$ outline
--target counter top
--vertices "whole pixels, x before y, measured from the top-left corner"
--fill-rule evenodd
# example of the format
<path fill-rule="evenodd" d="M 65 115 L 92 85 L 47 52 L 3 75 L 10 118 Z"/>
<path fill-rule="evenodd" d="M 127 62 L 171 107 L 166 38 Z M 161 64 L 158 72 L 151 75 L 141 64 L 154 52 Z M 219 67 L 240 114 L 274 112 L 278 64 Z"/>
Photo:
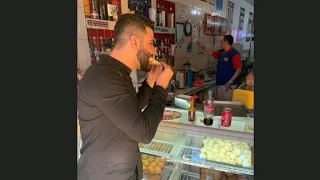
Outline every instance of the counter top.
<path fill-rule="evenodd" d="M 164 109 L 179 112 L 182 114 L 182 118 L 176 119 L 172 121 L 162 121 L 161 124 L 172 124 L 169 126 L 179 126 L 183 125 L 192 126 L 195 128 L 190 127 L 187 129 L 192 128 L 192 129 L 196 128 L 199 131 L 205 131 L 212 132 L 212 130 L 219 131 L 223 134 L 227 133 L 228 134 L 236 134 L 236 136 L 240 137 L 253 138 L 254 130 L 250 130 L 248 129 L 248 125 L 253 123 L 252 120 L 247 117 L 239 117 L 233 116 L 232 118 L 232 122 L 230 127 L 224 127 L 220 125 L 221 116 L 218 115 L 214 116 L 215 121 L 213 125 L 211 126 L 205 126 L 203 122 L 203 113 L 200 111 L 196 111 L 196 118 L 195 122 L 189 122 L 188 119 L 188 111 L 183 109 L 177 108 L 167 107 Z"/>
<path fill-rule="evenodd" d="M 212 81 L 205 82 L 203 86 L 198 87 L 194 87 L 182 89 L 176 89 L 175 92 L 175 96 L 183 94 L 184 95 L 190 95 L 194 93 L 196 93 L 205 89 L 209 88 L 209 87 L 214 85 L 217 82 L 214 80 L 210 80 Z"/>

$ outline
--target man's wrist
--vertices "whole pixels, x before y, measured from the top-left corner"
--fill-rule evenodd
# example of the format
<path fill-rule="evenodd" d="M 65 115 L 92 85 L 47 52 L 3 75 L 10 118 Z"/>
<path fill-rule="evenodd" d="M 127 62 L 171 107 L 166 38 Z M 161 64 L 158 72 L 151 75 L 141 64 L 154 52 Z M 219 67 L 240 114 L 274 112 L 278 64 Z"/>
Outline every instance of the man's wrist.
<path fill-rule="evenodd" d="M 155 82 L 147 79 L 146 81 L 149 86 L 149 87 L 153 88 L 155 83 Z"/>

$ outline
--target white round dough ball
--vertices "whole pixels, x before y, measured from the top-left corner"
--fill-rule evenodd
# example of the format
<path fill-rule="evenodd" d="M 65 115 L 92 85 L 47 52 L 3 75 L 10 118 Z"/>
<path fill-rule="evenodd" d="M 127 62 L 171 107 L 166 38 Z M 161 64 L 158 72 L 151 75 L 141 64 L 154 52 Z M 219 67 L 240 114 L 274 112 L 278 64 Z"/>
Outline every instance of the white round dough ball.
<path fill-rule="evenodd" d="M 249 150 L 244 150 L 244 154 L 249 155 L 251 155 L 251 151 Z"/>
<path fill-rule="evenodd" d="M 244 145 L 243 144 L 243 149 L 248 150 L 250 150 L 250 148 L 248 144 Z"/>
<path fill-rule="evenodd" d="M 220 159 L 219 157 L 214 160 L 217 162 L 221 162 L 221 157 Z"/>
<path fill-rule="evenodd" d="M 246 159 L 245 155 L 242 155 L 238 158 L 240 158 L 242 162 L 246 160 Z"/>
<path fill-rule="evenodd" d="M 210 144 L 214 144 L 215 143 L 213 139 L 210 139 L 209 142 Z"/>
<path fill-rule="evenodd" d="M 207 148 L 205 149 L 211 148 L 207 145 L 209 144 L 204 144 L 203 148 Z"/>
<path fill-rule="evenodd" d="M 235 148 L 234 147 L 233 152 L 236 156 L 239 156 L 241 152 L 239 148 Z"/>
<path fill-rule="evenodd" d="M 225 154 L 226 154 L 227 150 L 225 148 L 221 148 L 219 152 Z"/>
<path fill-rule="evenodd" d="M 243 161 L 242 166 L 245 167 L 251 167 L 251 163 L 248 162 L 250 161 Z"/>
<path fill-rule="evenodd" d="M 209 141 L 208 144 L 209 147 L 214 147 L 214 143 L 211 141 Z"/>
<path fill-rule="evenodd" d="M 226 152 L 226 157 L 229 157 L 233 154 L 231 152 Z"/>
<path fill-rule="evenodd" d="M 208 156 L 213 156 L 213 153 L 212 152 L 208 150 L 208 152 L 207 150 L 205 154 Z"/>
<path fill-rule="evenodd" d="M 243 162 L 242 163 L 241 159 L 237 158 L 235 161 L 236 165 L 240 165 L 241 166 Z"/>
<path fill-rule="evenodd" d="M 227 158 L 223 158 L 222 157 L 221 162 L 228 164 L 229 162 Z"/>
<path fill-rule="evenodd" d="M 203 144 L 207 144 L 209 140 L 208 139 L 204 139 L 203 142 Z"/>
<path fill-rule="evenodd" d="M 240 142 L 240 144 L 244 146 L 249 144 L 246 142 Z"/>
<path fill-rule="evenodd" d="M 213 153 L 218 153 L 219 151 L 220 150 L 216 148 L 212 148 L 211 151 Z"/>
<path fill-rule="evenodd" d="M 234 165 L 236 165 L 236 162 L 234 160 L 230 160 L 229 158 L 229 164 Z"/>
<path fill-rule="evenodd" d="M 225 149 L 229 152 L 233 151 L 233 150 L 232 146 L 228 147 L 230 146 L 226 146 Z"/>
<path fill-rule="evenodd" d="M 231 153 L 229 157 L 230 159 L 235 160 L 237 156 L 235 154 Z"/>
<path fill-rule="evenodd" d="M 204 147 L 200 149 L 201 153 L 206 153 L 207 149 L 208 148 L 204 148 Z"/>
<path fill-rule="evenodd" d="M 214 154 L 213 157 L 214 159 L 218 158 L 218 154 Z"/>
<path fill-rule="evenodd" d="M 234 144 L 232 145 L 235 146 L 239 144 L 239 142 L 235 141 L 234 141 L 230 144 Z"/>
<path fill-rule="evenodd" d="M 226 158 L 225 154 L 221 153 L 220 152 L 218 156 L 221 160 L 222 159 Z"/>
<path fill-rule="evenodd" d="M 251 161 L 252 157 L 251 155 L 246 155 L 246 160 L 247 160 Z"/>
<path fill-rule="evenodd" d="M 221 147 L 225 147 L 225 142 L 224 141 L 220 141 L 219 144 Z"/>
<path fill-rule="evenodd" d="M 207 156 L 207 159 L 211 161 L 215 161 L 215 160 L 214 156 Z"/>
<path fill-rule="evenodd" d="M 200 153 L 200 158 L 205 159 L 206 158 L 206 154 L 204 153 Z"/>
<path fill-rule="evenodd" d="M 220 145 L 218 144 L 214 144 L 213 148 L 220 149 Z"/>

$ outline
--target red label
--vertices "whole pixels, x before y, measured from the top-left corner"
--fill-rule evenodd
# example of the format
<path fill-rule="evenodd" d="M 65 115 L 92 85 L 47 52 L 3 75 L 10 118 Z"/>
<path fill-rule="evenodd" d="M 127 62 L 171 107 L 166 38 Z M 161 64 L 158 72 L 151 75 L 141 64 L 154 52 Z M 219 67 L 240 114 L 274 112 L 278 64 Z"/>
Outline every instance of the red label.
<path fill-rule="evenodd" d="M 189 110 L 189 121 L 195 121 L 195 112 L 190 112 Z"/>
<path fill-rule="evenodd" d="M 214 109 L 214 105 L 210 104 L 207 104 L 206 107 L 208 112 L 210 113 L 214 112 L 215 107 Z"/>

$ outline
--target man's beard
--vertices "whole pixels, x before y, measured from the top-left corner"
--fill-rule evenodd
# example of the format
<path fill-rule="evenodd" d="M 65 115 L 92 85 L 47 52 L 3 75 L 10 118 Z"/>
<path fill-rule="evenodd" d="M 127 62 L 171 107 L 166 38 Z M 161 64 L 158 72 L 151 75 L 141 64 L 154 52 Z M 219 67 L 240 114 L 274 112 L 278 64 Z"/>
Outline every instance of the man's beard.
<path fill-rule="evenodd" d="M 145 50 L 143 46 L 141 47 L 140 47 L 137 53 L 137 58 L 140 63 L 140 70 L 148 72 L 151 71 L 152 67 L 153 66 L 149 63 L 149 59 L 151 56 L 151 54 L 146 51 L 148 50 Z"/>

